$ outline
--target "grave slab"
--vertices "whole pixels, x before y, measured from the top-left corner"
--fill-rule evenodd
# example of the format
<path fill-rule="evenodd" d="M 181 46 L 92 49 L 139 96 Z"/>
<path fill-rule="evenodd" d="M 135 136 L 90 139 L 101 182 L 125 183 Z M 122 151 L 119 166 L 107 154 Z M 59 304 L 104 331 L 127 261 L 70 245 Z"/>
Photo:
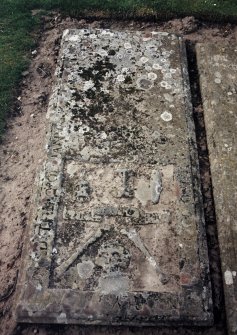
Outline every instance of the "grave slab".
<path fill-rule="evenodd" d="M 229 328 L 229 334 L 237 334 L 237 225 L 237 212 L 236 208 L 237 198 L 237 110 L 237 48 L 228 44 L 213 45 L 211 44 L 206 45 L 200 44 L 197 47 L 197 56 L 200 78 L 208 145 L 214 197 L 219 241 L 223 276 L 227 319 Z"/>
<path fill-rule="evenodd" d="M 163 33 L 121 32 L 102 30 L 66 30 L 63 35 L 55 88 L 48 109 L 47 157 L 38 181 L 36 201 L 24 257 L 24 263 L 21 283 L 18 288 L 20 296 L 16 311 L 18 322 L 130 325 L 142 326 L 151 325 L 208 325 L 212 323 L 212 307 L 207 250 L 194 130 L 185 49 L 181 38 L 175 35 Z"/>

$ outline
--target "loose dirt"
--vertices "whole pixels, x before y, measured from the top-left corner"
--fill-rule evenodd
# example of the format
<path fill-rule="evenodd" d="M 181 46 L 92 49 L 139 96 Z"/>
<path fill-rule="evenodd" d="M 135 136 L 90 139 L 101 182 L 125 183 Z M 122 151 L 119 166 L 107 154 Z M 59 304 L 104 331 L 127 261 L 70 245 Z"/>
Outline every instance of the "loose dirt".
<path fill-rule="evenodd" d="M 13 116 L 8 119 L 5 135 L 0 146 L 0 267 L 0 335 L 27 335 L 32 334 L 49 335 L 64 334 L 68 335 L 82 334 L 99 335 L 120 334 L 124 335 L 133 334 L 151 335 L 156 334 L 164 335 L 187 334 L 224 335 L 226 332 L 223 297 L 220 272 L 218 246 L 215 223 L 208 158 L 202 112 L 196 81 L 198 75 L 195 70 L 190 70 L 193 93 L 194 112 L 197 131 L 197 136 L 201 166 L 202 183 L 210 254 L 211 272 L 214 291 L 215 325 L 208 329 L 172 328 L 156 328 L 138 329 L 130 327 L 93 327 L 17 325 L 14 320 L 14 309 L 16 301 L 16 285 L 18 278 L 18 272 L 21 265 L 21 254 L 26 227 L 30 224 L 29 219 L 34 189 L 34 181 L 44 157 L 45 131 L 47 106 L 52 87 L 59 48 L 61 35 L 64 29 L 71 28 L 104 28 L 120 30 L 166 31 L 180 34 L 192 45 L 197 42 L 205 43 L 226 41 L 233 44 L 237 42 L 237 26 L 228 24 L 224 25 L 216 25 L 198 21 L 191 17 L 161 23 L 105 20 L 78 20 L 70 18 L 62 18 L 59 13 L 52 13 L 48 16 L 43 17 L 38 47 L 31 55 L 31 64 L 28 70 L 24 72 L 21 84 L 18 89 Z M 193 61 L 192 47 L 190 47 L 190 67 Z"/>

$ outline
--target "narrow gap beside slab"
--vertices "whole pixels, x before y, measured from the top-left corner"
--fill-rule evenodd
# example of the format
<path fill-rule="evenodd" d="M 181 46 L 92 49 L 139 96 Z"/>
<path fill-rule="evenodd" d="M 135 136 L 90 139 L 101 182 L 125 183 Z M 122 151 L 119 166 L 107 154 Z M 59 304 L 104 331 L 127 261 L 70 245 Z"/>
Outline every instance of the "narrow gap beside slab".
<path fill-rule="evenodd" d="M 218 238 L 215 209 L 212 186 L 212 181 L 210 167 L 209 155 L 207 143 L 205 126 L 201 93 L 199 79 L 199 74 L 197 64 L 195 48 L 195 43 L 191 41 L 186 41 L 186 45 L 188 64 L 191 94 L 193 109 L 193 115 L 196 133 L 196 137 L 199 161 L 202 196 L 203 194 L 204 210 L 209 258 L 211 281 L 212 285 L 214 317 L 215 323 L 218 326 L 226 327 L 225 305 L 224 300 L 223 283 L 221 269 L 220 252 Z"/>

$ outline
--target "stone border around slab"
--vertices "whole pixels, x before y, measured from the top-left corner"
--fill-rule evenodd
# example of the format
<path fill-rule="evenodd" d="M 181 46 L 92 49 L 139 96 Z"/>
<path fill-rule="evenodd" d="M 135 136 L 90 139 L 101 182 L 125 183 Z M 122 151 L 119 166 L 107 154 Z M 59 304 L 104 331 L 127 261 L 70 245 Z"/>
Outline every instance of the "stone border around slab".
<path fill-rule="evenodd" d="M 236 86 L 237 74 L 237 48 L 228 44 L 209 44 L 208 45 L 200 44 L 196 45 L 197 60 L 200 78 L 201 89 L 204 111 L 204 115 L 208 146 L 214 198 L 221 260 L 225 299 L 227 320 L 229 330 L 229 334 L 237 334 L 237 245 L 236 222 L 237 218 L 236 205 L 237 183 L 237 153 L 236 149 L 237 143 L 237 124 L 236 120 L 237 110 Z"/>

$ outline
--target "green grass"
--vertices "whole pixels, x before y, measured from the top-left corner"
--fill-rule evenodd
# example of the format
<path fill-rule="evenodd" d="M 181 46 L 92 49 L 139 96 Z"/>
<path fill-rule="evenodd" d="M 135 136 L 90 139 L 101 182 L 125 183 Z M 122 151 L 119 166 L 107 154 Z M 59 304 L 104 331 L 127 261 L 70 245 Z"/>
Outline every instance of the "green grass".
<path fill-rule="evenodd" d="M 35 41 L 32 32 L 37 29 L 39 22 L 39 17 L 33 17 L 30 10 L 40 8 L 46 10 L 58 9 L 67 15 L 71 15 L 76 17 L 91 16 L 96 12 L 100 12 L 104 16 L 125 18 L 148 17 L 155 19 L 163 20 L 181 16 L 192 15 L 197 17 L 219 22 L 237 22 L 237 0 L 0 0 L 0 137 L 3 131 L 6 116 L 9 115 L 13 105 L 13 100 L 16 93 L 16 89 L 21 78 L 21 73 L 29 65 L 29 50 L 35 46 Z"/>
<path fill-rule="evenodd" d="M 4 5 L 1 1 L 0 8 L 0 135 L 2 134 L 5 122 L 6 116 L 9 115 L 12 109 L 14 96 L 17 91 L 17 87 L 20 80 L 22 71 L 28 66 L 29 62 L 28 53 L 30 48 L 34 48 L 35 42 L 32 35 L 31 37 L 32 27 L 37 27 L 38 20 L 33 17 L 29 11 L 16 9 L 13 5 L 13 1 L 9 1 L 8 5 Z"/>
<path fill-rule="evenodd" d="M 86 13 L 92 13 L 96 11 L 102 11 L 109 14 L 108 15 L 125 17 L 150 16 L 160 19 L 165 18 L 170 18 L 176 16 L 180 16 L 193 15 L 199 18 L 210 18 L 211 20 L 222 21 L 237 21 L 237 0 L 11 0 L 13 1 L 8 0 L 7 2 L 20 2 L 22 8 L 26 8 L 30 9 L 34 8 L 55 9 L 57 8 L 70 15 L 77 16 L 82 16 Z"/>

